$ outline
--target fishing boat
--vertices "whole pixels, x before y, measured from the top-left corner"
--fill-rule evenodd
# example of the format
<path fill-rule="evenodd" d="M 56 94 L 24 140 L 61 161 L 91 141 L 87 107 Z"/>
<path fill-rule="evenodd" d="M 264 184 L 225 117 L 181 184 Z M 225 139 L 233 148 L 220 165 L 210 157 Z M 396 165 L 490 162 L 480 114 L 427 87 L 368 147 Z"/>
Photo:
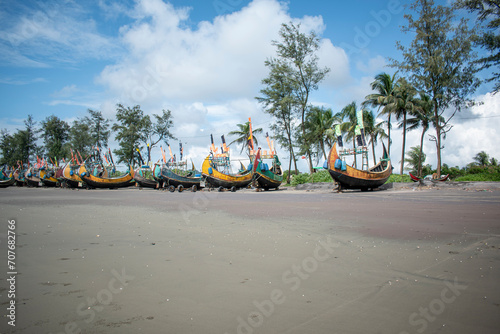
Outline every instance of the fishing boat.
<path fill-rule="evenodd" d="M 13 176 L 15 180 L 16 186 L 22 187 L 23 186 L 26 184 L 25 178 L 24 177 L 26 170 L 20 167 L 19 167 L 14 171 Z"/>
<path fill-rule="evenodd" d="M 352 167 L 346 164 L 344 159 L 345 155 L 352 154 L 366 154 L 366 152 L 361 149 L 355 152 L 350 151 L 344 151 L 341 157 L 337 151 L 337 143 L 335 143 L 329 153 L 326 166 L 331 176 L 338 184 L 338 190 L 347 189 L 360 189 L 364 191 L 377 188 L 387 181 L 392 172 L 391 162 L 386 150 L 385 145 L 383 145 L 383 156 L 379 163 L 372 167 L 365 170 Z"/>
<path fill-rule="evenodd" d="M 97 176 L 89 172 L 95 170 L 95 166 L 89 165 L 88 166 L 84 163 L 79 167 L 78 174 L 84 183 L 90 188 L 107 188 L 112 189 L 116 188 L 127 187 L 133 185 L 133 179 L 132 172 L 129 168 L 128 172 L 123 175 L 118 176 L 114 177 L 109 177 Z"/>
<path fill-rule="evenodd" d="M 10 186 L 15 184 L 16 181 L 13 176 L 8 179 L 4 180 L 0 180 L 0 188 L 6 188 Z"/>
<path fill-rule="evenodd" d="M 259 147 L 253 159 L 253 177 L 254 183 L 253 183 L 256 188 L 263 188 L 264 190 L 268 190 L 272 188 L 277 189 L 281 184 L 283 180 L 283 173 L 281 168 L 281 164 L 272 144 L 271 143 L 267 134 L 266 133 L 266 138 L 268 142 L 269 148 L 269 152 L 261 150 L 261 148 Z M 271 168 L 266 161 L 268 161 L 270 160 Z"/>
<path fill-rule="evenodd" d="M 443 182 L 448 180 L 449 178 L 449 174 L 444 175 L 439 178 L 437 178 L 437 175 L 427 175 L 426 177 L 422 178 L 420 178 L 416 176 L 411 173 L 409 173 L 410 177 L 413 182 L 422 182 L 425 180 L 429 180 L 433 182 Z"/>
<path fill-rule="evenodd" d="M 60 185 L 59 180 L 55 177 L 56 173 L 57 172 L 53 169 L 49 169 L 48 166 L 44 166 L 39 169 L 39 176 L 41 181 L 44 186 L 49 187 L 55 187 Z"/>
<path fill-rule="evenodd" d="M 159 184 L 155 177 L 155 173 L 158 177 L 160 170 L 156 163 L 152 169 L 147 165 L 143 165 L 139 167 L 134 170 L 132 166 L 129 167 L 132 172 L 133 179 L 135 180 L 138 187 L 151 188 L 155 188 L 153 189 L 159 188 Z"/>
<path fill-rule="evenodd" d="M 131 173 L 137 186 L 141 188 L 152 188 L 154 189 L 159 188 L 160 183 L 158 181 L 160 170 L 159 165 L 155 164 L 152 170 L 150 161 L 151 163 L 150 147 L 149 142 L 147 146 L 148 160 L 146 164 L 144 160 L 138 147 L 137 148 L 139 167 L 134 170 L 132 166 L 130 166 Z"/>
<path fill-rule="evenodd" d="M 14 184 L 15 184 L 16 181 L 14 177 L 12 172 L 7 172 L 7 173 L 2 170 L 0 174 L 0 188 L 6 188 Z"/>
<path fill-rule="evenodd" d="M 212 141 L 211 152 L 205 159 L 202 165 L 202 175 L 206 183 L 211 188 L 217 188 L 220 192 L 224 189 L 229 189 L 234 192 L 238 189 L 247 187 L 252 181 L 253 174 L 251 168 L 241 170 L 236 173 L 232 173 L 229 149 L 226 145 L 224 137 L 222 135 L 223 146 L 221 149 L 221 153 L 217 153 L 212 137 Z"/>
<path fill-rule="evenodd" d="M 25 172 L 24 177 L 26 184 L 31 187 L 38 187 L 42 185 L 41 180 L 39 176 L 39 172 L 37 168 L 33 167 L 29 167 Z"/>
<path fill-rule="evenodd" d="M 61 175 L 62 181 L 64 186 L 71 188 L 75 188 L 82 187 L 83 183 L 83 182 L 78 173 L 79 172 L 80 164 L 76 164 L 69 161 L 62 169 L 62 177 Z"/>
<path fill-rule="evenodd" d="M 415 182 L 419 182 L 423 181 L 423 179 L 416 176 L 411 173 L 409 173 L 409 175 L 412 181 Z"/>
<path fill-rule="evenodd" d="M 170 192 L 174 192 L 176 188 L 180 193 L 185 189 L 190 189 L 194 192 L 201 188 L 202 176 L 200 172 L 196 170 L 194 163 L 190 162 L 192 166 L 190 170 L 187 169 L 187 161 L 182 161 L 183 153 L 182 143 L 179 143 L 180 155 L 179 161 L 176 160 L 176 156 L 172 154 L 171 148 L 168 146 L 171 159 L 164 164 L 161 168 L 160 177 L 162 179 L 164 187 L 166 187 Z M 166 161 L 165 154 L 162 148 L 161 149 L 164 161 Z"/>

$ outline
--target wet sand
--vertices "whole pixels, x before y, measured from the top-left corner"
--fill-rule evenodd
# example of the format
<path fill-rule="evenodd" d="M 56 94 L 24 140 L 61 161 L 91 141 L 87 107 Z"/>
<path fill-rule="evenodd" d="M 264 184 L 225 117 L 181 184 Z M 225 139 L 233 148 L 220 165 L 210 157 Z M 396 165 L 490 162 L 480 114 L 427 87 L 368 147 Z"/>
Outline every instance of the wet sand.
<path fill-rule="evenodd" d="M 28 189 L 12 187 L 0 190 L 0 277 L 7 277 L 7 225 L 9 219 L 16 221 L 16 327 L 8 325 L 9 285 L 4 278 L 0 283 L 1 333 L 316 333 L 498 333 L 500 326 L 500 191 L 467 191 L 452 189 L 415 191 L 411 189 L 337 193 L 326 191 L 213 192 L 173 193 L 133 188 L 116 190 Z"/>

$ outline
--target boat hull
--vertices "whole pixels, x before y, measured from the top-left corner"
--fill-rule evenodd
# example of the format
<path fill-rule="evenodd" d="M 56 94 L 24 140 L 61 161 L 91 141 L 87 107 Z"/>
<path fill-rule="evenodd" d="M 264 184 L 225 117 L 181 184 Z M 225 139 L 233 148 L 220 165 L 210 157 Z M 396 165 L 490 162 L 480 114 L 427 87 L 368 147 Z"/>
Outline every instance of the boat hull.
<path fill-rule="evenodd" d="M 257 187 L 262 188 L 266 190 L 271 188 L 276 189 L 280 186 L 283 180 L 283 175 L 281 169 L 278 165 L 278 171 L 277 173 L 270 170 L 262 170 L 263 168 L 262 162 L 260 158 L 261 156 L 261 152 L 260 147 L 255 156 L 253 164 L 253 178 L 257 183 Z"/>
<path fill-rule="evenodd" d="M 203 163 L 202 168 L 202 175 L 205 179 L 205 181 L 209 186 L 214 187 L 220 187 L 228 189 L 234 188 L 245 188 L 252 182 L 253 174 L 250 170 L 241 175 L 231 175 L 220 172 L 210 165 L 210 156 L 207 156 Z"/>
<path fill-rule="evenodd" d="M 152 188 L 154 189 L 158 188 L 158 182 L 155 180 L 144 177 L 142 173 L 140 168 L 137 168 L 137 169 L 133 171 L 133 178 L 136 182 L 136 183 L 139 187 Z M 132 167 L 130 167 L 130 170 L 132 170 Z"/>
<path fill-rule="evenodd" d="M 161 170 L 160 176 L 164 182 L 164 186 L 172 186 L 176 187 L 181 186 L 185 188 L 191 188 L 195 185 L 197 189 L 200 189 L 201 177 L 194 177 L 184 176 L 177 174 L 173 171 L 164 167 Z"/>
<path fill-rule="evenodd" d="M 68 163 L 63 167 L 62 172 L 62 177 L 61 177 L 63 181 L 68 187 L 75 188 L 79 187 L 83 182 L 81 178 L 79 177 L 78 173 L 80 166 L 81 165 L 72 165 Z"/>
<path fill-rule="evenodd" d="M 42 168 L 39 172 L 40 179 L 43 185 L 47 187 L 55 187 L 59 185 L 59 181 L 53 176 L 51 174 L 53 173 L 48 172 L 44 168 L 42 171 Z M 53 174 L 54 175 L 55 175 L 55 171 Z"/>
<path fill-rule="evenodd" d="M 336 142 L 330 151 L 327 163 L 327 168 L 331 176 L 339 185 L 339 189 L 358 189 L 365 190 L 378 188 L 386 182 L 392 173 L 392 167 L 384 145 L 384 153 L 382 161 L 369 170 L 360 170 L 346 165 L 346 170 L 344 171 L 334 168 L 335 162 L 339 157 L 336 148 Z"/>
<path fill-rule="evenodd" d="M 0 188 L 6 188 L 15 184 L 16 182 L 15 178 L 12 175 L 12 177 L 6 180 L 0 180 Z"/>
<path fill-rule="evenodd" d="M 85 166 L 80 166 L 78 174 L 84 183 L 85 182 L 90 188 L 107 188 L 111 189 L 127 187 L 133 185 L 133 177 L 130 171 L 126 174 L 122 176 L 113 178 L 103 178 L 89 174 Z"/>

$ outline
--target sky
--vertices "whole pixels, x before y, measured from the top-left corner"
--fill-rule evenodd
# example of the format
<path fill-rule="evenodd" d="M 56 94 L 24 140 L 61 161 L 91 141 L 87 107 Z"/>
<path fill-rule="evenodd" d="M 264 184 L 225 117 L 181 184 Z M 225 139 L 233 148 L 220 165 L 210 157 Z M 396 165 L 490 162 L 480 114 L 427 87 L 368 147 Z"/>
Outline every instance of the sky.
<path fill-rule="evenodd" d="M 171 110 L 174 124 L 173 133 L 183 143 L 185 156 L 199 166 L 209 150 L 211 133 L 220 145 L 220 135 L 225 134 L 227 143 L 234 139 L 226 134 L 251 118 L 253 127 L 268 130 L 272 119 L 255 100 L 263 87 L 261 82 L 269 73 L 263 62 L 277 54 L 271 41 L 278 40 L 281 23 L 299 23 L 303 32 L 314 31 L 320 39 L 319 64 L 332 70 L 310 97 L 311 104 L 331 108 L 334 114 L 353 101 L 359 105 L 371 91 L 370 84 L 380 72 L 394 73 L 387 58 L 401 59 L 395 45 L 397 40 L 408 46 L 413 36 L 401 32 L 408 0 L 359 0 L 343 1 L 303 0 L 134 0 L 121 1 L 93 0 L 83 2 L 70 0 L 42 1 L 0 1 L 0 128 L 12 133 L 24 127 L 23 121 L 31 114 L 38 123 L 53 114 L 69 123 L 88 114 L 87 109 L 100 110 L 113 124 L 117 103 L 132 107 L 138 104 L 146 114 L 161 114 L 162 110 Z M 479 151 L 485 151 L 492 157 L 500 158 L 499 135 L 496 129 L 500 128 L 500 94 L 490 95 L 491 85 L 484 84 L 472 97 L 481 104 L 457 115 L 445 140 L 442 161 L 450 166 L 466 166 Z M 394 130 L 390 156 L 396 166 L 401 159 L 402 131 Z M 426 138 L 424 148 L 428 163 L 436 167 L 436 145 Z M 420 130 L 407 133 L 407 148 L 420 145 Z M 287 151 L 277 149 L 282 163 L 288 165 Z M 232 145 L 233 159 L 240 159 L 240 148 Z M 300 160 L 299 169 L 308 170 L 306 160 Z M 153 150 L 153 159 L 160 159 L 159 147 Z M 118 147 L 113 134 L 110 143 L 112 149 Z M 169 141 L 174 151 L 178 148 L 177 141 Z M 377 157 L 382 154 L 380 144 L 376 149 Z M 264 137 L 260 135 L 260 142 L 266 146 Z M 324 164 L 321 158 L 316 165 Z"/>

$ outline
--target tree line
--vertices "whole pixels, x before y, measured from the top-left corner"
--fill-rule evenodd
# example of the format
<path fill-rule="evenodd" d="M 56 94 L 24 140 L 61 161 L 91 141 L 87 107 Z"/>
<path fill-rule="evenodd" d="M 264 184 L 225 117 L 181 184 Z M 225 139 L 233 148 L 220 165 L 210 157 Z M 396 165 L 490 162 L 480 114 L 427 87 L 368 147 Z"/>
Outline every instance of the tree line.
<path fill-rule="evenodd" d="M 171 132 L 173 125 L 173 118 L 170 110 L 163 110 L 161 115 L 153 114 L 152 117 L 144 114 L 139 105 L 130 107 L 118 104 L 116 110 L 116 122 L 111 125 L 111 120 L 104 117 L 101 111 L 88 109 L 88 115 L 74 121 L 71 125 L 54 115 L 49 116 L 38 125 L 31 114 L 24 122 L 24 129 L 19 129 L 11 135 L 6 129 L 1 130 L 0 137 L 0 150 L 2 155 L 0 165 L 16 166 L 18 164 L 36 161 L 36 157 L 43 158 L 47 161 L 54 163 L 71 159 L 74 153 L 85 158 L 95 153 L 96 149 L 105 152 L 108 148 L 108 143 L 112 131 L 117 134 L 115 138 L 118 142 L 119 148 L 114 150 L 117 163 L 131 163 L 136 157 L 136 149 L 143 150 L 147 145 L 150 149 L 162 141 L 166 142 L 170 139 L 176 139 Z M 39 139 L 43 142 L 42 146 L 38 144 Z"/>

